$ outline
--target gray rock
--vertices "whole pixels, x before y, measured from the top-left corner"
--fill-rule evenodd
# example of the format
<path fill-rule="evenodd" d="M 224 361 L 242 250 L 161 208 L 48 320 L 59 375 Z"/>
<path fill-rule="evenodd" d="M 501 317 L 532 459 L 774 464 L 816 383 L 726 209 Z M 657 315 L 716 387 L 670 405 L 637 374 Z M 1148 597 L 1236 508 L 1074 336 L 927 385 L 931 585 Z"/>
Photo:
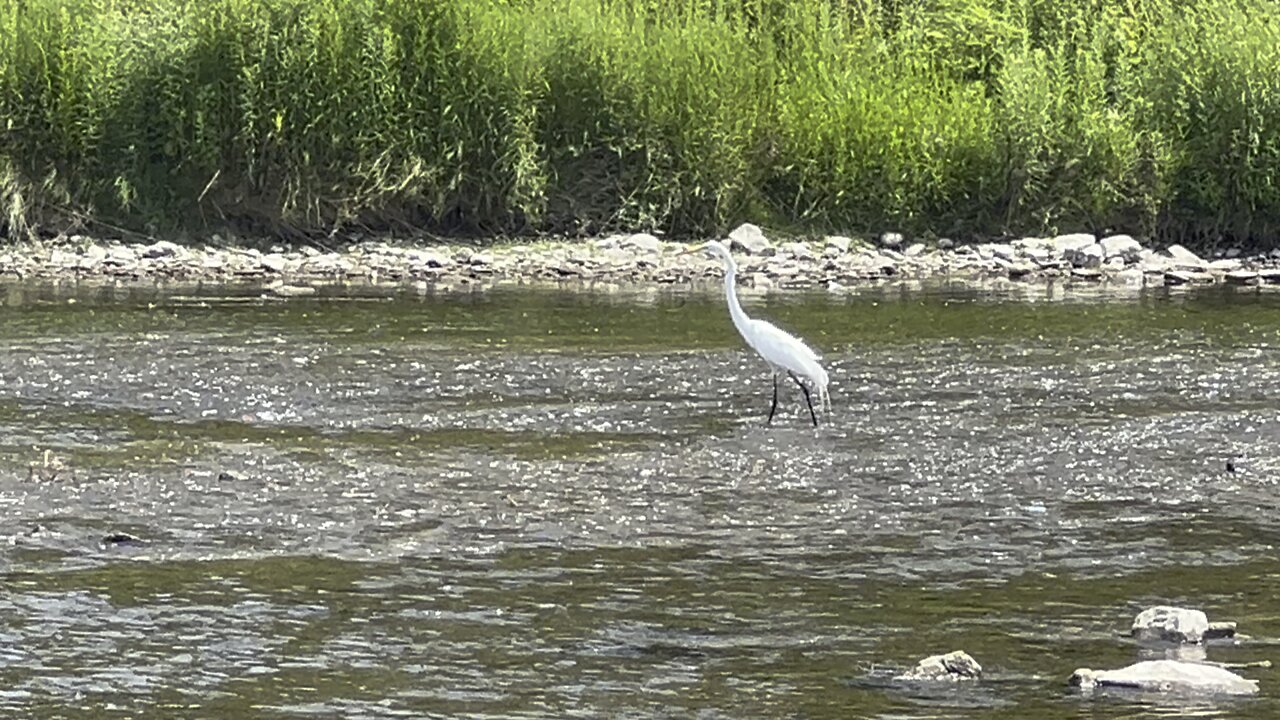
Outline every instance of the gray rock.
<path fill-rule="evenodd" d="M 1039 268 L 1036 264 L 1024 261 L 1016 262 L 1005 261 L 997 257 L 997 259 L 1003 262 L 1010 278 L 1022 278 L 1034 274 Z"/>
<path fill-rule="evenodd" d="M 988 246 L 994 256 L 1009 261 L 1013 261 L 1018 257 L 1018 253 L 1012 244 L 1005 243 L 993 243 Z"/>
<path fill-rule="evenodd" d="M 945 237 L 937 239 L 936 246 L 939 250 L 948 250 L 953 249 L 956 245 L 955 241 L 950 238 Z"/>
<path fill-rule="evenodd" d="M 1184 643 L 1200 643 L 1209 625 L 1207 617 L 1203 611 L 1169 606 L 1156 606 L 1144 610 L 1135 617 L 1131 629 L 1131 635 L 1140 640 L 1159 640 Z"/>
<path fill-rule="evenodd" d="M 1164 273 L 1165 284 L 1170 285 L 1181 285 L 1197 283 L 1204 284 L 1212 284 L 1215 280 L 1213 275 L 1209 273 L 1184 270 L 1169 270 Z"/>
<path fill-rule="evenodd" d="M 1238 285 L 1255 285 L 1260 283 L 1260 277 L 1258 272 L 1247 270 L 1233 270 L 1225 274 L 1224 278 L 1227 283 Z"/>
<path fill-rule="evenodd" d="M 1226 669 L 1212 665 L 1174 660 L 1149 660 L 1138 662 L 1117 670 L 1097 671 L 1086 668 L 1077 669 L 1071 676 L 1069 683 L 1082 689 L 1112 688 L 1161 693 L 1171 693 L 1251 695 L 1258 692 L 1257 682 L 1246 679 Z"/>
<path fill-rule="evenodd" d="M 765 236 L 759 227 L 749 223 L 744 223 L 729 234 L 729 245 L 731 250 L 739 250 L 750 255 L 773 255 L 775 251 L 771 243 Z"/>
<path fill-rule="evenodd" d="M 1024 247 L 1021 251 L 1024 257 L 1038 264 L 1048 264 L 1054 262 L 1054 252 L 1051 248 L 1040 245 L 1030 245 Z"/>
<path fill-rule="evenodd" d="M 151 259 L 170 257 L 175 257 L 184 254 L 184 248 L 171 241 L 161 240 L 141 248 L 138 253 L 141 257 Z"/>
<path fill-rule="evenodd" d="M 60 249 L 55 249 L 50 252 L 49 259 L 49 264 L 59 268 L 74 268 L 80 266 L 81 257 L 75 253 Z"/>
<path fill-rule="evenodd" d="M 910 258 L 918 257 L 925 252 L 926 246 L 922 243 L 916 243 L 909 245 L 903 252 L 904 256 Z"/>
<path fill-rule="evenodd" d="M 1280 284 L 1280 269 L 1266 269 L 1258 272 L 1259 277 L 1262 282 L 1269 284 Z"/>
<path fill-rule="evenodd" d="M 135 251 L 126 246 L 115 245 L 108 249 L 104 262 L 108 264 L 121 265 L 131 265 L 136 264 L 137 258 Z"/>
<path fill-rule="evenodd" d="M 1059 235 L 1052 239 L 1051 244 L 1054 251 L 1057 255 L 1065 257 L 1069 251 L 1081 248 L 1095 244 L 1097 240 L 1093 234 L 1081 233 Z"/>
<path fill-rule="evenodd" d="M 1188 250 L 1179 244 L 1175 244 L 1166 249 L 1167 254 L 1174 264 L 1180 268 L 1200 269 L 1206 266 L 1206 262 L 1194 253 Z"/>
<path fill-rule="evenodd" d="M 636 233 L 625 237 L 620 241 L 619 247 L 632 250 L 649 253 L 659 253 L 661 246 L 661 241 L 656 237 L 648 233 Z"/>
<path fill-rule="evenodd" d="M 1076 268 L 1097 268 L 1102 264 L 1105 258 L 1105 252 L 1101 245 L 1097 242 L 1068 248 L 1063 253 L 1063 257 Z"/>
<path fill-rule="evenodd" d="M 102 264 L 107 254 L 106 249 L 99 245 L 91 245 L 87 248 L 83 257 L 81 257 L 78 265 L 80 269 L 89 270 L 95 269 Z"/>
<path fill-rule="evenodd" d="M 824 254 L 844 254 L 848 252 L 852 242 L 850 238 L 842 236 L 829 236 L 824 239 Z"/>
<path fill-rule="evenodd" d="M 274 295 L 281 297 L 301 297 L 314 295 L 317 291 L 315 287 L 309 286 L 280 284 L 271 287 L 270 292 Z"/>
<path fill-rule="evenodd" d="M 406 256 L 412 266 L 431 268 L 443 268 L 450 267 L 456 264 L 453 259 L 442 253 L 427 250 L 429 251 L 412 251 Z"/>
<path fill-rule="evenodd" d="M 896 248 L 901 247 L 905 240 L 903 234 L 896 232 L 885 232 L 880 235 L 879 242 L 881 246 L 887 248 Z"/>
<path fill-rule="evenodd" d="M 491 266 L 493 263 L 493 256 L 487 253 L 475 252 L 467 256 L 466 260 L 467 264 L 474 268 Z"/>
<path fill-rule="evenodd" d="M 1237 259 L 1226 259 L 1224 258 L 1207 263 L 1210 271 L 1227 272 L 1236 270 L 1241 268 L 1243 264 L 1241 260 Z"/>
<path fill-rule="evenodd" d="M 799 242 L 788 242 L 783 247 L 783 251 L 792 257 L 799 260 L 813 260 L 817 257 L 810 248 L 805 243 Z"/>
<path fill-rule="evenodd" d="M 1238 247 L 1230 247 L 1225 251 L 1224 256 L 1226 258 L 1231 259 L 1239 257 L 1242 253 L 1242 250 Z"/>
<path fill-rule="evenodd" d="M 1204 633 L 1204 639 L 1208 640 L 1213 639 L 1221 639 L 1232 638 L 1236 635 L 1237 623 L 1230 621 L 1211 621 Z"/>
<path fill-rule="evenodd" d="M 206 250 L 201 260 L 201 266 L 208 270 L 215 270 L 220 269 L 225 266 L 226 262 L 225 256 L 222 252 L 215 250 Z"/>
<path fill-rule="evenodd" d="M 287 265 L 287 261 L 285 257 L 278 253 L 271 253 L 262 256 L 259 260 L 260 266 L 272 272 L 278 273 L 283 272 Z"/>
<path fill-rule="evenodd" d="M 1112 280 L 1118 283 L 1129 285 L 1141 285 L 1144 280 L 1144 273 L 1139 268 L 1128 268 L 1115 273 Z"/>
<path fill-rule="evenodd" d="M 975 680 L 981 677 L 982 669 L 979 663 L 964 651 L 957 650 L 946 654 L 933 655 L 922 660 L 911 670 L 894 678 L 899 680 L 918 681 L 950 681 Z"/>
<path fill-rule="evenodd" d="M 1125 234 L 1107 236 L 1099 242 L 1104 252 L 1105 258 L 1109 259 L 1120 256 L 1125 262 L 1134 262 L 1138 260 L 1143 248 L 1139 242 L 1130 236 Z"/>
<path fill-rule="evenodd" d="M 1163 257 L 1154 253 L 1146 254 L 1140 259 L 1139 264 L 1140 269 L 1145 273 L 1164 273 L 1170 269 L 1170 261 Z"/>
<path fill-rule="evenodd" d="M 629 265 L 634 262 L 635 258 L 633 254 L 618 247 L 606 249 L 603 254 L 603 259 L 609 264 L 620 267 Z"/>

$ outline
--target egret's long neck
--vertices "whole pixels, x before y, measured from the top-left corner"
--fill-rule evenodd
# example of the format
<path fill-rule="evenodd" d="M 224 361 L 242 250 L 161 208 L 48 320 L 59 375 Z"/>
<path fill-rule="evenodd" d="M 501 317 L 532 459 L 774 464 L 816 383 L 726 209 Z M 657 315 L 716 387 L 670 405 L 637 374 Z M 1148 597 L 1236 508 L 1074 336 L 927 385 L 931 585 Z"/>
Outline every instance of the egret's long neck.
<path fill-rule="evenodd" d="M 743 310 L 739 302 L 736 291 L 736 264 L 732 257 L 724 257 L 725 271 L 725 290 L 727 302 L 732 320 L 740 332 L 745 333 L 749 319 Z"/>

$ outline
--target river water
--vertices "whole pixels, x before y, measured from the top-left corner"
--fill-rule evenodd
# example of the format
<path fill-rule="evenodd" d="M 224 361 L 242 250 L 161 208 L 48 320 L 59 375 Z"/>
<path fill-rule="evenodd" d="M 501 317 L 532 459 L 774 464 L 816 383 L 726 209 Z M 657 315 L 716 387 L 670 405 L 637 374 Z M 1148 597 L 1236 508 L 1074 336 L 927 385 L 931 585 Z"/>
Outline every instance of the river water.
<path fill-rule="evenodd" d="M 5 286 L 0 299 L 0 716 L 39 718 L 324 717 L 645 718 L 1119 718 L 1144 713 L 1256 718 L 1280 717 L 1280 672 L 1241 670 L 1262 685 L 1257 699 L 1085 697 L 1065 684 L 1076 667 L 1112 668 L 1164 653 L 1123 637 L 1136 612 L 1154 603 L 1185 604 L 1240 623 L 1241 641 L 1206 648 L 1210 661 L 1280 660 L 1280 294 L 1255 292 L 1137 293 L 1121 298 L 1040 286 L 998 291 L 878 288 L 846 296 L 746 297 L 748 311 L 796 331 L 821 350 L 832 377 L 833 412 L 815 431 L 795 387 L 783 385 L 779 415 L 768 429 L 769 374 L 737 337 L 717 292 L 592 293 L 510 289 L 446 296 L 391 290 L 332 290 L 290 301 L 176 290 Z M 983 682 L 939 688 L 905 684 L 891 678 L 927 654 L 964 648 L 984 665 Z"/>

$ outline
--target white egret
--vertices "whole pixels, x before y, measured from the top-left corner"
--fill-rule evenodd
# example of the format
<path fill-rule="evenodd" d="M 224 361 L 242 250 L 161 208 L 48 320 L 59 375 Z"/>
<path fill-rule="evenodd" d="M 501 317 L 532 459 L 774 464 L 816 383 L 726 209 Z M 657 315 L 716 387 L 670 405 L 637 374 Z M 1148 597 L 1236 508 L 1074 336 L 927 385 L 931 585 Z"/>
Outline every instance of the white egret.
<path fill-rule="evenodd" d="M 725 268 L 724 284 L 729 312 L 735 326 L 747 344 L 759 354 L 771 367 L 773 383 L 772 404 L 766 424 L 771 424 L 778 402 L 778 374 L 784 372 L 799 385 L 804 395 L 814 426 L 819 425 L 806 381 L 816 389 L 822 409 L 829 410 L 831 406 L 828 391 L 829 375 L 820 364 L 818 355 L 800 339 L 766 321 L 747 317 L 737 298 L 735 282 L 737 266 L 728 248 L 721 242 L 713 240 L 684 252 L 690 253 L 702 250 L 719 259 Z"/>

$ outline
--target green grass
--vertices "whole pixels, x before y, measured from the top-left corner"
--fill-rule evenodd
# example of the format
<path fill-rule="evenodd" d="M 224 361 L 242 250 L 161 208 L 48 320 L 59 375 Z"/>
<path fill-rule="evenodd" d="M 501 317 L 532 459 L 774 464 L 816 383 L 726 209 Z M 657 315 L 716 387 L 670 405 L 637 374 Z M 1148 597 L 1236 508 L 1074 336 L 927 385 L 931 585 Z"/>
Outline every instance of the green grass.
<path fill-rule="evenodd" d="M 962 236 L 1110 229 L 1203 245 L 1225 238 L 1276 247 L 1280 208 L 1280 1 L 1267 0 L 206 0 L 0 0 L 0 230 L 11 236 L 62 229 L 77 218 L 142 232 L 200 234 L 223 228 L 291 237 L 354 229 L 497 233 L 582 232 L 645 228 L 681 235 L 711 235 L 745 221 L 816 231 L 868 232 L 889 229 Z"/>

